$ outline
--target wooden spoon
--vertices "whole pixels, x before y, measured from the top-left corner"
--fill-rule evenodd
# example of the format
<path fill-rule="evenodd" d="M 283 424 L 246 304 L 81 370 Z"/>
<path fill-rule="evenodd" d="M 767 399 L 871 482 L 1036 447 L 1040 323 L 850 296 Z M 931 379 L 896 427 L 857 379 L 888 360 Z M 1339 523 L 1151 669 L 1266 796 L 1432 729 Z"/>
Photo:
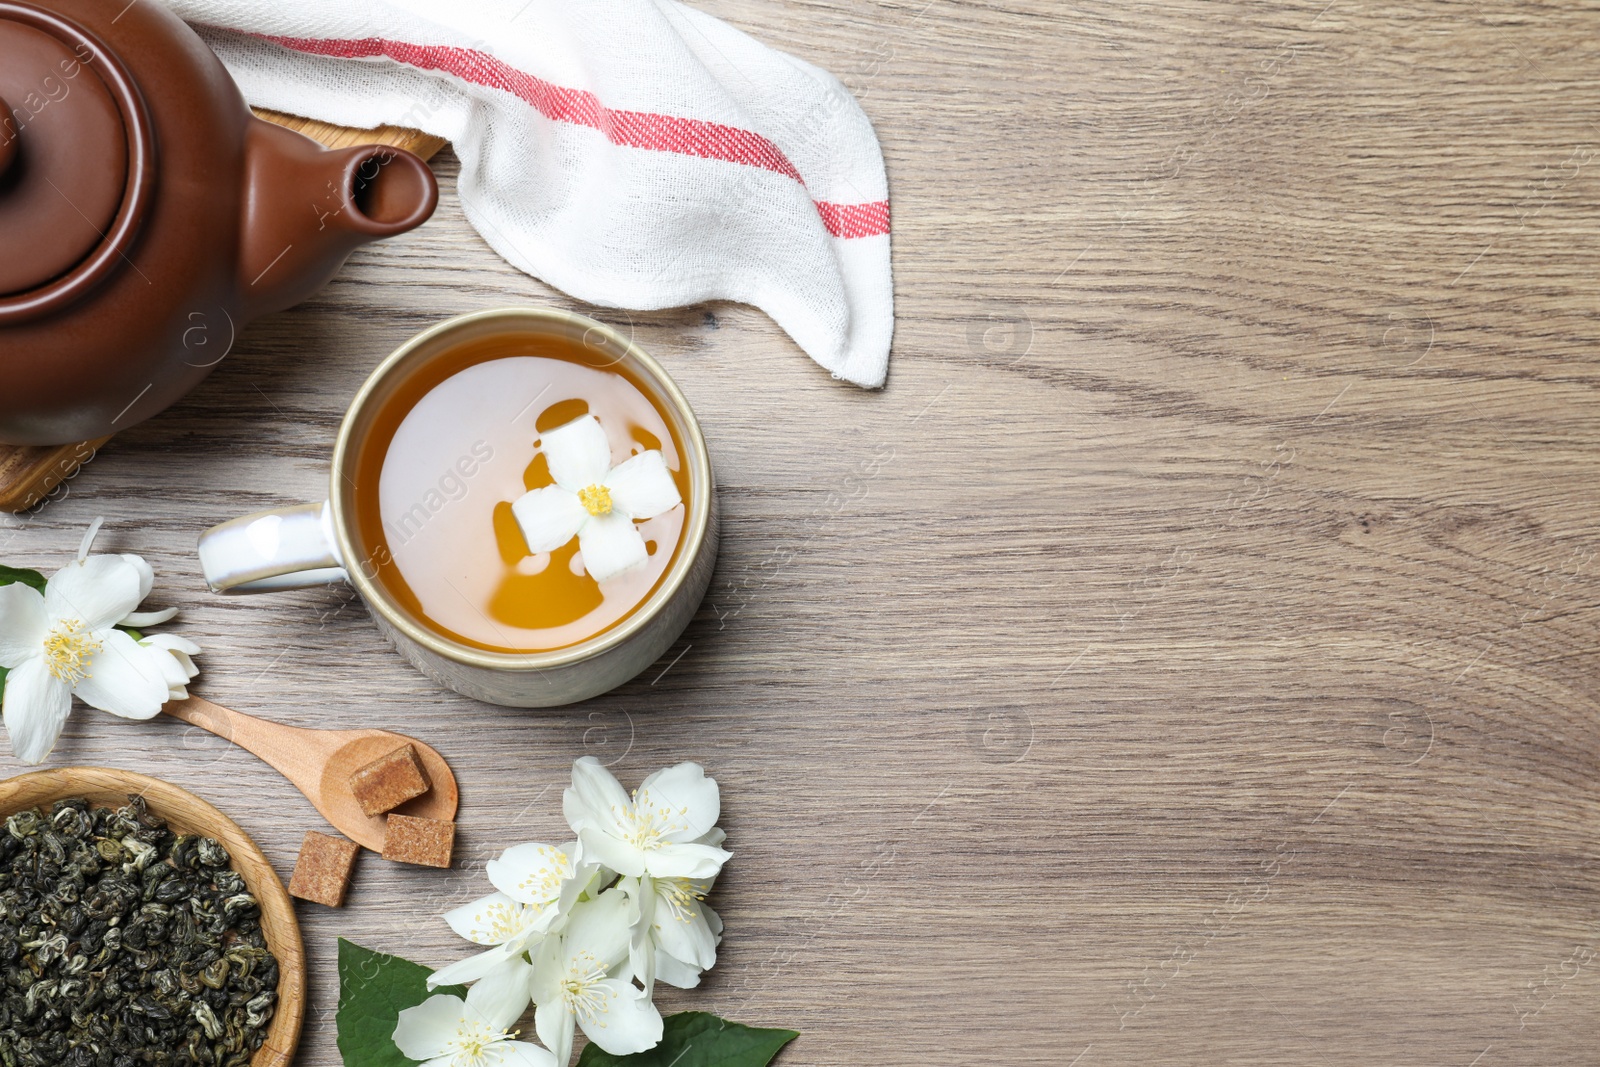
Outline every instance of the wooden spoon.
<path fill-rule="evenodd" d="M 239 745 L 276 769 L 307 797 L 328 822 L 346 836 L 372 851 L 382 852 L 386 834 L 385 818 L 366 816 L 352 792 L 348 781 L 354 771 L 404 744 L 412 744 L 431 781 L 431 790 L 394 810 L 400 814 L 453 822 L 458 806 L 458 787 L 449 765 L 436 750 L 412 738 L 384 730 L 333 730 L 301 728 L 278 724 L 227 709 L 202 698 L 192 696 L 163 706 L 164 713 Z"/>

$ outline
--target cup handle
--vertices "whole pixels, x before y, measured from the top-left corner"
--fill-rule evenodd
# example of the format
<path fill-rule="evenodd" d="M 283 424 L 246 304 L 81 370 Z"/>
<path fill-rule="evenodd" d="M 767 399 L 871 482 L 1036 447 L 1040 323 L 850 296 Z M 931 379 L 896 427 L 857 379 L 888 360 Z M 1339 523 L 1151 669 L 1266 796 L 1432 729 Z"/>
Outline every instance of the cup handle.
<path fill-rule="evenodd" d="M 199 536 L 198 552 L 207 585 L 216 593 L 231 595 L 293 590 L 347 580 L 348 576 L 338 552 L 329 503 L 302 505 L 256 513 L 213 527 Z"/>

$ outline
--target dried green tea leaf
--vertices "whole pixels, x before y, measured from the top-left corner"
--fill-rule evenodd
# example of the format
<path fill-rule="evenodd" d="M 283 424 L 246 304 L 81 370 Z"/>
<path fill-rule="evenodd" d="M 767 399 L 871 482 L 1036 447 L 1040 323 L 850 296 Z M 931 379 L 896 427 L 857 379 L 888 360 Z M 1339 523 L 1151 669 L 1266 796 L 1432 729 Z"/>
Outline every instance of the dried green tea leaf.
<path fill-rule="evenodd" d="M 32 808 L 9 815 L 0 829 L 0 1064 L 9 1067 L 123 1067 L 157 1063 L 169 1067 L 246 1067 L 263 1042 L 277 1005 L 279 966 L 266 943 L 257 902 L 222 844 L 209 838 L 175 833 L 136 796 L 121 809 L 96 808 L 83 798 L 62 799 L 47 809 Z"/>

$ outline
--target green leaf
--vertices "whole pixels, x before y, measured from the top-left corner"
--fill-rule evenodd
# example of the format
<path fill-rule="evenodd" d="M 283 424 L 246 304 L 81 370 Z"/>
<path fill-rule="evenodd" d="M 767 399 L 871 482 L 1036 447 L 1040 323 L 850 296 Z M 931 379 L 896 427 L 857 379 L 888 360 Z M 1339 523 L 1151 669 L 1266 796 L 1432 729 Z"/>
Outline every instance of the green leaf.
<path fill-rule="evenodd" d="M 46 580 L 43 575 L 36 571 L 29 569 L 23 569 L 0 565 L 0 587 L 20 582 L 42 593 L 46 585 Z"/>
<path fill-rule="evenodd" d="M 612 1055 L 591 1044 L 583 1051 L 578 1067 L 765 1067 L 786 1044 L 799 1036 L 797 1031 L 777 1029 L 758 1029 L 727 1021 L 705 1012 L 684 1012 L 665 1018 L 663 1039 L 657 1047 L 646 1052 L 623 1056 Z"/>
<path fill-rule="evenodd" d="M 430 969 L 393 956 L 367 949 L 340 938 L 339 943 L 340 996 L 337 1017 L 337 1043 L 346 1067 L 412 1067 L 417 1062 L 404 1057 L 391 1040 L 400 1012 L 440 993 L 465 997 L 464 986 L 442 987 L 430 992 L 425 985 Z M 578 1067 L 766 1067 L 785 1045 L 799 1036 L 796 1031 L 753 1028 L 724 1020 L 705 1012 L 687 1012 L 666 1017 L 662 1042 L 649 1052 L 617 1057 L 591 1044 L 584 1050 Z"/>
<path fill-rule="evenodd" d="M 115 628 L 122 630 L 131 636 L 137 642 L 143 641 L 144 636 L 138 629 L 121 624 L 117 624 Z"/>
<path fill-rule="evenodd" d="M 432 970 L 401 958 L 367 949 L 339 938 L 340 993 L 337 1017 L 337 1043 L 346 1067 L 409 1067 L 417 1062 L 403 1056 L 392 1040 L 400 1011 L 420 1004 L 433 995 L 446 994 L 465 997 L 466 987 L 452 986 L 429 991 L 425 983 Z"/>

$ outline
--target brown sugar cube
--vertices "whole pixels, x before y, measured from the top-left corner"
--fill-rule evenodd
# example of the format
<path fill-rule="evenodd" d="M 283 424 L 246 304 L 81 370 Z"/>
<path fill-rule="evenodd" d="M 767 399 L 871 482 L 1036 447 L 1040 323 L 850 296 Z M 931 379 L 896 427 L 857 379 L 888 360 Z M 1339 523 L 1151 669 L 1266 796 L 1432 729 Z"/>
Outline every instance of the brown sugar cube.
<path fill-rule="evenodd" d="M 431 782 L 412 745 L 406 744 L 382 756 L 351 774 L 350 788 L 367 816 L 379 816 L 430 790 Z"/>
<path fill-rule="evenodd" d="M 298 898 L 332 907 L 342 907 L 359 847 L 354 842 L 313 831 L 307 831 L 289 885 L 289 893 Z"/>
<path fill-rule="evenodd" d="M 455 826 L 454 822 L 394 814 L 387 816 L 387 831 L 382 856 L 393 861 L 448 869 L 451 863 Z"/>

